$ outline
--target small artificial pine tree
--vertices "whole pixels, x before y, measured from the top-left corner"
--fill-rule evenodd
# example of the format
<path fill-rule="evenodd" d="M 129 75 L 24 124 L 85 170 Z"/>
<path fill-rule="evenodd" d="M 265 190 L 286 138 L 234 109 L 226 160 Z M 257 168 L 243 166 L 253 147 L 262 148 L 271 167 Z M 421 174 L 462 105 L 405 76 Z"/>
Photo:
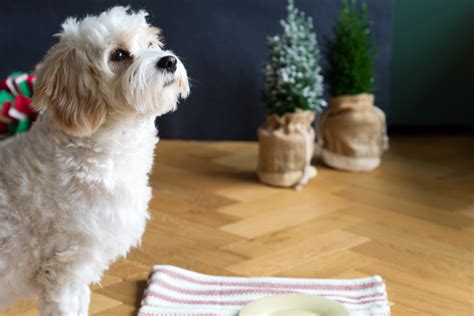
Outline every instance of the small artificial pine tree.
<path fill-rule="evenodd" d="M 372 41 L 366 3 L 364 3 L 360 6 L 357 5 L 357 0 L 344 0 L 341 9 L 339 20 L 333 29 L 334 36 L 332 40 L 325 38 L 326 42 L 326 48 L 325 52 L 328 63 L 328 69 L 325 74 L 330 90 L 331 96 L 346 95 L 352 95 L 362 93 L 373 93 L 375 80 L 374 75 L 374 62 L 375 48 Z"/>
<path fill-rule="evenodd" d="M 294 0 L 289 0 L 287 8 L 288 16 L 286 21 L 282 20 L 280 22 L 284 30 L 283 34 L 267 38 L 270 51 L 269 62 L 265 65 L 264 70 L 266 77 L 265 89 L 263 95 L 268 114 L 284 115 L 289 112 L 294 112 L 298 109 L 319 112 L 325 106 L 325 102 L 322 98 L 323 92 L 323 80 L 319 63 L 320 59 L 320 53 L 317 44 L 316 35 L 313 30 L 313 25 L 311 17 L 306 18 L 305 14 L 294 7 Z"/>

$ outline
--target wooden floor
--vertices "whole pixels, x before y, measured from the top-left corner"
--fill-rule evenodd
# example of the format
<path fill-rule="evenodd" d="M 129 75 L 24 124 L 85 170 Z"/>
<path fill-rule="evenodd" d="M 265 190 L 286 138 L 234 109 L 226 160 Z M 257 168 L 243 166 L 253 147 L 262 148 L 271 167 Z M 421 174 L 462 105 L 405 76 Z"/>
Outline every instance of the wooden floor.
<path fill-rule="evenodd" d="M 112 266 L 103 279 L 102 287 L 94 286 L 91 307 L 91 315 L 132 315 L 136 313 L 150 267 L 154 264 L 171 264 L 205 273 L 224 275 L 339 278 L 349 278 L 380 274 L 386 281 L 393 315 L 474 315 L 474 137 L 465 136 L 429 137 L 392 136 L 390 152 L 384 157 L 383 166 L 374 172 L 366 174 L 354 174 L 332 170 L 318 164 L 319 175 L 302 191 L 271 188 L 259 183 L 255 175 L 257 148 L 255 143 L 233 142 L 196 142 L 162 141 L 158 146 L 155 168 L 151 180 L 154 190 L 154 198 L 151 203 L 152 217 L 143 240 L 143 248 L 133 250 L 128 257 Z M 33 301 L 18 305 L 5 315 L 36 315 Z"/>

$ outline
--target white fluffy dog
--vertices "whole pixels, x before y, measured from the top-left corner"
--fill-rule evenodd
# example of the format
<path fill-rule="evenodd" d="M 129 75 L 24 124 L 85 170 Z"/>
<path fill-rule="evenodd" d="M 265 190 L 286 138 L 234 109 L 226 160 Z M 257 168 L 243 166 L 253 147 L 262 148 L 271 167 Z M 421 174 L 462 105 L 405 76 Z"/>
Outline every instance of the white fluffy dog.
<path fill-rule="evenodd" d="M 35 86 L 33 104 L 42 114 L 29 132 L 0 144 L 0 310 L 17 300 L 26 296 L 37 295 L 41 315 L 87 315 L 90 296 L 89 284 L 100 281 L 102 274 L 117 257 L 126 255 L 129 248 L 139 244 L 148 216 L 147 206 L 151 196 L 148 178 L 152 165 L 154 148 L 157 141 L 154 120 L 155 116 L 174 110 L 179 98 L 189 95 L 189 85 L 185 68 L 176 56 L 162 48 L 158 29 L 148 25 L 145 11 L 131 12 L 125 7 L 115 7 L 97 16 L 89 16 L 79 21 L 71 17 L 63 23 L 58 43 L 49 50 L 38 73 Z"/>

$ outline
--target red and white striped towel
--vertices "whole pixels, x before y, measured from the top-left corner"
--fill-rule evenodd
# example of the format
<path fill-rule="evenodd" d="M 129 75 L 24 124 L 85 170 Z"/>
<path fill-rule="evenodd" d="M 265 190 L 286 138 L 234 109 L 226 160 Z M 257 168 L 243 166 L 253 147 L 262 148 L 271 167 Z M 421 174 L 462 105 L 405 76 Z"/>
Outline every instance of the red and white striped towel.
<path fill-rule="evenodd" d="M 171 266 L 156 265 L 153 268 L 138 316 L 237 316 L 240 310 L 248 303 L 263 297 L 273 295 L 295 293 L 313 294 L 340 302 L 349 310 L 352 316 L 385 316 L 390 315 L 390 311 L 385 286 L 380 276 L 375 276 L 367 278 L 344 280 L 326 279 L 257 278 L 225 277 L 206 275 Z"/>

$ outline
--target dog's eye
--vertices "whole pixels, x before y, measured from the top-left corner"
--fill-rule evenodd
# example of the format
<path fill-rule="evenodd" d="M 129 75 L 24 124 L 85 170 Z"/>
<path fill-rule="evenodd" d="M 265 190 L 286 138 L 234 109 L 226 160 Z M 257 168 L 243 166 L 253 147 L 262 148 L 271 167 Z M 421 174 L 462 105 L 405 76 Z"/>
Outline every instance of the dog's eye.
<path fill-rule="evenodd" d="M 148 47 L 149 48 L 151 48 L 153 46 L 153 42 L 149 42 Z"/>
<path fill-rule="evenodd" d="M 122 49 L 116 49 L 111 55 L 110 59 L 113 61 L 119 62 L 127 59 L 130 58 L 130 53 Z"/>

